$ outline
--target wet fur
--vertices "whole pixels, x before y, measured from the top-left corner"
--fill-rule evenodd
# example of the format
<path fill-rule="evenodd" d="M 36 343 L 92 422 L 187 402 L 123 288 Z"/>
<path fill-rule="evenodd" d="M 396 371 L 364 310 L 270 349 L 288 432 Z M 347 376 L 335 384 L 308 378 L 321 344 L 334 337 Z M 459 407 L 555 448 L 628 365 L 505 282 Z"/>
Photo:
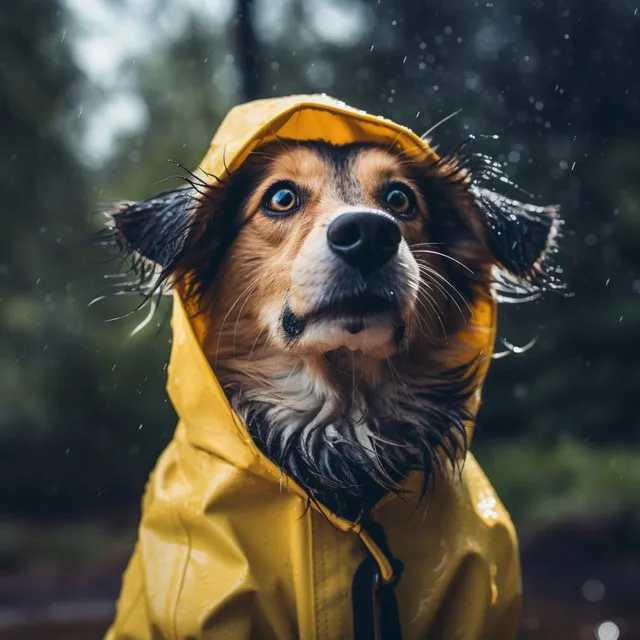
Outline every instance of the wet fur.
<path fill-rule="evenodd" d="M 351 521 L 365 514 L 388 491 L 400 492 L 402 481 L 412 470 L 423 472 L 425 492 L 435 466 L 454 465 L 465 455 L 468 398 L 476 391 L 479 354 L 466 352 L 462 335 L 477 296 L 489 296 L 493 287 L 505 298 L 525 298 L 560 286 L 550 265 L 560 225 L 554 207 L 535 207 L 502 197 L 486 186 L 501 171 L 490 159 L 457 151 L 425 166 L 406 162 L 398 149 L 385 152 L 420 195 L 420 219 L 402 229 L 418 269 L 417 283 L 408 282 L 407 301 L 415 284 L 417 295 L 404 311 L 409 317 L 405 331 L 391 331 L 388 344 L 371 352 L 355 338 L 356 350 L 346 345 L 325 349 L 304 346 L 304 338 L 279 335 L 270 329 L 282 323 L 283 299 L 299 310 L 308 309 L 316 271 L 324 264 L 314 258 L 315 235 L 321 239 L 323 226 L 316 221 L 332 206 L 359 207 L 368 187 L 353 183 L 353 163 L 369 152 L 370 174 L 385 170 L 385 161 L 376 145 L 333 145 L 282 141 L 256 151 L 236 173 L 218 178 L 189 176 L 189 186 L 140 203 L 123 203 L 110 212 L 113 223 L 102 239 L 115 240 L 123 253 L 132 257 L 132 270 L 141 277 L 137 284 L 149 295 L 179 281 L 192 307 L 207 320 L 203 348 L 232 406 L 243 418 L 256 445 L 314 499 Z M 260 213 L 257 188 L 271 173 L 286 170 L 287 155 L 302 149 L 314 154 L 308 178 L 321 197 L 316 214 L 288 220 L 270 219 Z M 359 284 L 335 278 L 335 286 L 322 294 L 331 297 Z M 303 282 L 305 295 L 293 295 L 288 277 L 298 267 L 294 280 Z M 406 266 L 388 276 L 399 286 Z M 451 361 L 465 363 L 451 368 Z"/>

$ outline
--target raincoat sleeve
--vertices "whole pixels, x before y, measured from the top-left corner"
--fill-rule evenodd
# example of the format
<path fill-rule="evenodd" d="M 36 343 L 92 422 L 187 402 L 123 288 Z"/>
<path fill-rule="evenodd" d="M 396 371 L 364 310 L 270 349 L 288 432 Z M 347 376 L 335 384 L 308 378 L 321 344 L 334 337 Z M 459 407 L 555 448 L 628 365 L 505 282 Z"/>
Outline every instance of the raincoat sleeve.
<path fill-rule="evenodd" d="M 114 623 L 106 635 L 106 640 L 147 640 L 203 637 L 201 625 L 207 617 L 198 598 L 188 597 L 193 577 L 205 577 L 212 569 L 212 556 L 203 554 L 197 564 L 193 564 L 194 548 L 193 526 L 202 514 L 201 510 L 203 485 L 192 484 L 188 470 L 189 465 L 202 468 L 200 457 L 187 442 L 179 424 L 174 439 L 160 457 L 148 483 L 143 501 L 138 541 L 124 576 Z M 233 626 L 233 620 L 229 620 L 228 637 L 243 639 L 250 637 Z M 216 546 L 215 535 L 210 535 L 212 546 Z M 210 605 L 215 607 L 214 597 L 210 596 Z M 213 634 L 206 637 L 220 637 Z"/>
<path fill-rule="evenodd" d="M 488 558 L 484 553 L 473 553 L 466 556 L 455 573 L 444 597 L 439 606 L 432 626 L 428 633 L 429 640 L 449 640 L 453 638 L 468 640 L 515 640 L 518 634 L 519 621 L 521 606 L 520 571 L 517 549 L 506 547 L 501 550 L 494 549 L 493 562 L 487 562 Z"/>
<path fill-rule="evenodd" d="M 221 556 L 199 549 L 196 530 L 207 526 L 203 521 L 204 486 L 192 483 L 187 467 L 190 463 L 203 471 L 200 456 L 184 439 L 179 425 L 176 436 L 161 456 L 147 486 L 144 499 L 138 541 L 124 576 L 114 622 L 104 640 L 144 640 L 196 638 L 236 638 L 243 640 L 251 637 L 250 631 L 242 628 L 243 622 L 237 611 L 237 601 L 242 592 L 242 578 L 238 576 L 239 589 L 234 589 L 227 579 L 224 569 L 224 541 L 218 540 L 215 528 L 206 531 L 210 550 L 218 547 Z M 215 576 L 215 589 L 204 589 L 207 576 Z M 253 618 L 253 612 L 249 613 L 250 603 L 246 602 L 246 616 Z M 214 610 L 223 608 L 223 614 L 214 618 Z M 202 590 L 208 591 L 207 602 L 203 602 Z M 200 583 L 200 598 L 193 588 Z M 214 626 L 205 634 L 204 627 Z M 208 471 L 214 471 L 209 460 Z M 206 472 L 204 477 L 216 477 Z"/>
<path fill-rule="evenodd" d="M 149 621 L 146 609 L 143 576 L 140 564 L 140 553 L 137 545 L 124 575 L 121 592 L 118 602 L 116 619 L 105 636 L 105 640 L 152 640 Z"/>
<path fill-rule="evenodd" d="M 403 631 L 403 640 L 453 640 L 515 640 L 518 629 L 522 592 L 518 542 L 511 519 L 473 455 L 469 453 L 465 463 L 461 482 L 449 475 L 439 478 L 431 498 L 412 514 L 402 500 L 392 500 L 379 508 L 378 520 L 386 532 L 390 548 L 403 563 L 404 569 L 396 591 Z M 406 527 L 409 516 L 411 528 Z"/>
<path fill-rule="evenodd" d="M 179 425 L 173 440 L 161 456 L 146 488 L 138 541 L 124 577 L 114 623 L 105 636 L 107 640 L 247 639 L 251 638 L 292 640 L 297 637 L 296 600 L 289 577 L 291 560 L 286 551 L 293 546 L 291 538 L 273 526 L 269 527 L 263 509 L 273 512 L 274 506 L 261 481 L 238 469 L 223 459 L 203 451 L 188 441 L 183 425 Z M 300 514 L 296 510 L 282 520 L 298 522 Z M 280 500 L 289 500 L 293 497 L 271 492 Z M 280 560 L 274 567 L 272 555 L 280 556 Z"/>

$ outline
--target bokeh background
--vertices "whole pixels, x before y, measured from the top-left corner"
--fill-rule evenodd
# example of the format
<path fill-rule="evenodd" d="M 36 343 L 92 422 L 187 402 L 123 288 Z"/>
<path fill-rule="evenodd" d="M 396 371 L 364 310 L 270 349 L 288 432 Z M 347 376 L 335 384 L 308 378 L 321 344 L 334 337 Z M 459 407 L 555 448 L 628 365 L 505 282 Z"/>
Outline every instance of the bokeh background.
<path fill-rule="evenodd" d="M 326 92 L 370 112 L 387 115 L 420 133 L 453 111 L 463 110 L 437 130 L 436 141 L 446 145 L 469 133 L 500 136 L 478 140 L 476 150 L 494 155 L 521 186 L 561 205 L 567 222 L 561 259 L 570 295 L 502 309 L 499 336 L 511 344 L 538 343 L 525 353 L 497 359 L 491 369 L 473 448 L 510 511 L 520 532 L 525 586 L 521 639 L 640 639 L 640 267 L 640 13 L 637 0 L 432 0 L 23 0 L 0 4 L 0 638 L 100 638 L 111 615 L 122 572 L 134 540 L 141 493 L 155 459 L 172 435 L 175 419 L 163 389 L 170 342 L 167 304 L 144 331 L 129 337 L 141 317 L 105 322 L 134 308 L 136 299 L 114 296 L 89 304 L 110 291 L 118 268 L 85 239 L 101 223 L 96 211 L 114 199 L 147 197 L 168 186 L 159 182 L 176 172 L 166 159 L 197 164 L 228 107 L 250 98 L 304 92 Z"/>

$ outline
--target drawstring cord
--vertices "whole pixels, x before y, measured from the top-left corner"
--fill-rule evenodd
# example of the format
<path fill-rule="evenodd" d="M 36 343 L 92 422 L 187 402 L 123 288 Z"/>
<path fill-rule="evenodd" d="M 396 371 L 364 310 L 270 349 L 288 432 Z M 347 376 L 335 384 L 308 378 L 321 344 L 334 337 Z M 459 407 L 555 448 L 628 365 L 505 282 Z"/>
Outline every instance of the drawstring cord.
<path fill-rule="evenodd" d="M 356 571 L 352 585 L 352 592 L 354 635 L 354 640 L 375 640 L 376 617 L 375 613 L 374 594 L 377 599 L 380 616 L 380 632 L 381 640 L 401 640 L 401 629 L 398 605 L 395 593 L 395 588 L 399 581 L 404 567 L 401 561 L 391 555 L 383 528 L 378 523 L 370 522 L 363 527 L 389 560 L 393 569 L 393 580 L 385 584 L 382 579 L 377 563 L 372 556 L 368 556 Z"/>

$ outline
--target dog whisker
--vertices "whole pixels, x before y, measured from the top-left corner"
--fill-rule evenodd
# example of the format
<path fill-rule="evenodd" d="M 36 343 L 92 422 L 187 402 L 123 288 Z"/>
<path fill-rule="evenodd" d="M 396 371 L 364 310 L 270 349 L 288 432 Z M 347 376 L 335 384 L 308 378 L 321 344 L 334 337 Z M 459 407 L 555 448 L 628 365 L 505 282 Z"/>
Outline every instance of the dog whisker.
<path fill-rule="evenodd" d="M 410 250 L 417 249 L 423 247 L 442 246 L 446 243 L 440 242 L 423 242 L 421 243 L 410 244 L 409 247 Z"/>
<path fill-rule="evenodd" d="M 461 309 L 452 296 L 444 287 L 449 287 L 452 293 L 456 294 L 460 300 L 466 307 L 470 314 L 472 310 L 467 300 L 457 288 L 444 276 L 432 267 L 422 261 L 418 261 L 418 264 L 421 274 L 428 276 L 429 280 L 445 295 L 450 297 L 460 312 L 463 317 L 465 317 Z"/>
<path fill-rule="evenodd" d="M 269 129 L 274 138 L 281 148 L 286 151 L 288 148 L 280 137 L 276 134 L 271 125 L 269 122 L 268 127 Z"/>
<path fill-rule="evenodd" d="M 455 111 L 444 117 L 433 125 L 427 130 L 422 134 L 420 136 L 421 139 L 425 139 L 432 133 L 441 126 L 456 116 L 463 110 L 459 109 Z"/>
<path fill-rule="evenodd" d="M 279 155 L 278 154 L 259 152 L 261 151 L 252 150 L 249 155 L 252 155 L 266 158 L 270 161 L 269 163 L 285 170 L 288 168 L 286 164 L 279 159 Z"/>
<path fill-rule="evenodd" d="M 419 249 L 421 250 L 415 250 L 414 253 L 422 253 L 426 254 L 435 255 L 450 260 L 456 264 L 464 269 L 472 275 L 474 275 L 473 270 L 463 263 L 449 255 L 437 251 L 431 250 Z"/>
<path fill-rule="evenodd" d="M 247 358 L 247 362 L 250 362 L 252 358 L 252 354 L 253 354 L 259 340 L 263 334 L 267 331 L 267 327 L 263 326 L 257 334 L 255 339 L 248 354 Z"/>
<path fill-rule="evenodd" d="M 428 286 L 430 285 L 434 287 L 443 295 L 445 300 L 450 300 L 458 311 L 464 323 L 468 320 L 462 309 L 452 294 L 443 287 L 437 280 L 433 279 L 433 273 L 421 269 L 421 274 L 424 278 L 425 285 Z"/>
<path fill-rule="evenodd" d="M 177 166 L 181 169 L 186 172 L 191 176 L 192 180 L 199 184 L 201 187 L 206 188 L 210 187 L 210 184 L 201 177 L 194 172 L 189 169 L 183 164 L 181 162 L 170 159 L 168 159 L 168 163 L 169 162 Z M 212 178 L 217 182 L 222 184 L 224 182 L 219 177 L 214 174 L 210 173 L 204 172 L 199 165 L 196 165 L 196 169 L 203 172 L 207 177 Z"/>
<path fill-rule="evenodd" d="M 440 327 L 442 330 L 445 342 L 448 342 L 447 334 L 442 317 L 442 311 L 440 310 L 432 296 L 430 296 L 423 288 L 418 295 L 418 300 L 424 304 L 428 304 L 433 311 Z M 426 300 L 422 300 L 421 296 L 425 296 Z"/>
<path fill-rule="evenodd" d="M 240 295 L 238 295 L 233 304 L 232 304 L 224 317 L 219 330 L 214 361 L 214 369 L 218 362 L 218 355 L 220 351 L 220 342 L 223 330 L 226 322 L 236 306 L 245 295 L 248 294 L 250 295 L 253 290 L 258 286 L 259 282 L 252 282 L 244 289 Z"/>
<path fill-rule="evenodd" d="M 264 278 L 263 278 L 256 281 L 251 291 L 249 291 L 245 297 L 245 300 L 239 310 L 237 314 L 236 322 L 234 328 L 232 344 L 232 352 L 235 354 L 238 324 L 242 316 L 242 313 L 246 305 L 249 300 L 251 295 L 255 290 L 261 283 Z"/>

